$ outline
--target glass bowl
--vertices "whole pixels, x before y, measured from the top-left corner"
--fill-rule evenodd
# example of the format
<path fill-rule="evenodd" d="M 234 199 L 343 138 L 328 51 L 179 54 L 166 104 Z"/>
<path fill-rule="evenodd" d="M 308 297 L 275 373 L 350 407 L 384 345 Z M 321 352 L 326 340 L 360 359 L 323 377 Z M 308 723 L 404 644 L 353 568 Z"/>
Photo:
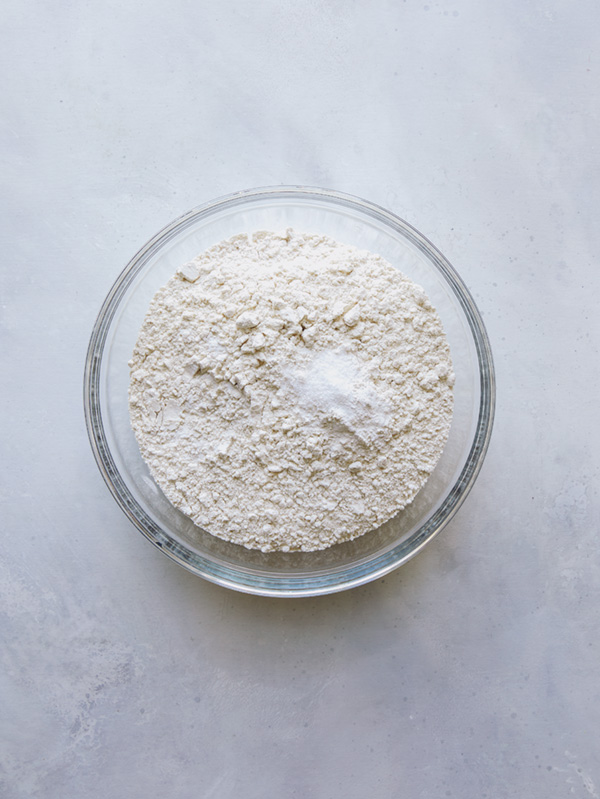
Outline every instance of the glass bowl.
<path fill-rule="evenodd" d="M 134 257 L 119 276 L 103 304 L 91 336 L 85 369 L 84 398 L 87 429 L 96 461 L 113 496 L 134 525 L 165 554 L 190 571 L 220 585 L 250 593 L 271 596 L 310 596 L 344 590 L 381 577 L 413 557 L 449 522 L 467 496 L 481 468 L 491 435 L 495 398 L 493 363 L 488 339 L 481 317 L 466 287 L 444 256 L 419 232 L 392 213 L 359 198 L 319 188 L 273 187 L 239 192 L 194 209 L 160 231 Z M 128 406 L 129 361 L 141 325 L 153 295 L 173 275 L 178 267 L 210 246 L 237 233 L 289 228 L 328 235 L 335 240 L 377 253 L 425 289 L 442 320 L 451 349 L 455 373 L 454 414 L 449 439 L 434 472 L 413 503 L 375 531 L 349 542 L 311 553 L 263 553 L 226 542 L 205 532 L 171 505 L 151 477 L 130 426 Z"/>

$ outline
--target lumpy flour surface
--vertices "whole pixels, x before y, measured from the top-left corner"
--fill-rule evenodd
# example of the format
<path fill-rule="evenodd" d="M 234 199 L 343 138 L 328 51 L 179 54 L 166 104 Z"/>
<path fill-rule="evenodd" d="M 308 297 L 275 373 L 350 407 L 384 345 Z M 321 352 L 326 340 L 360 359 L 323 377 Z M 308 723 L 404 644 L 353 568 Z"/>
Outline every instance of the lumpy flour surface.
<path fill-rule="evenodd" d="M 317 550 L 360 536 L 384 523 L 413 500 L 433 470 L 448 436 L 452 414 L 453 373 L 449 349 L 440 320 L 424 292 L 379 256 L 322 237 L 290 231 L 241 234 L 220 243 L 183 266 L 153 298 L 132 357 L 129 400 L 132 425 L 143 456 L 160 487 L 173 505 L 210 533 L 246 547 L 272 551 Z"/>

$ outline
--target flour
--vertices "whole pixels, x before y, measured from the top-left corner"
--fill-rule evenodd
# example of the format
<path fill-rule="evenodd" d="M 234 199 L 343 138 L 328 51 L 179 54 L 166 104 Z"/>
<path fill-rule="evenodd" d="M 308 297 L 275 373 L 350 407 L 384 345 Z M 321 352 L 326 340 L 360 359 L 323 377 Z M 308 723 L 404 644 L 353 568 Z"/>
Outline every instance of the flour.
<path fill-rule="evenodd" d="M 241 234 L 216 245 L 183 266 L 153 298 L 131 359 L 130 416 L 141 452 L 158 484 L 172 504 L 212 534 L 252 549 L 310 552 L 352 539 L 381 525 L 412 501 L 433 470 L 446 442 L 451 422 L 453 374 L 449 349 L 440 320 L 424 292 L 379 256 L 334 241 L 324 236 L 287 231 Z"/>

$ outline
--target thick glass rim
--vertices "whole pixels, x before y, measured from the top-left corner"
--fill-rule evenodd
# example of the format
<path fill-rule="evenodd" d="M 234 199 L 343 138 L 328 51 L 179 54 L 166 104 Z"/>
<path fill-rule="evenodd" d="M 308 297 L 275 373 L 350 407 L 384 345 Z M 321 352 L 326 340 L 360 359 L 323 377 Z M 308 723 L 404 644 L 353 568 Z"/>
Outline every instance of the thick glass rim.
<path fill-rule="evenodd" d="M 492 354 L 488 336 L 481 316 L 469 291 L 452 265 L 425 236 L 398 216 L 375 204 L 351 195 L 321 188 L 296 186 L 274 186 L 246 190 L 227 195 L 190 210 L 163 228 L 138 251 L 118 276 L 102 305 L 92 331 L 86 358 L 84 377 L 84 408 L 87 431 L 94 456 L 103 478 L 116 501 L 130 520 L 153 544 L 186 569 L 214 583 L 243 592 L 272 597 L 293 597 L 312 596 L 342 591 L 378 579 L 411 559 L 448 524 L 464 501 L 478 476 L 489 445 L 494 420 L 496 387 Z M 158 250 L 173 237 L 190 226 L 218 211 L 264 200 L 315 200 L 355 210 L 384 224 L 404 237 L 423 253 L 444 277 L 462 307 L 472 335 L 478 361 L 480 381 L 480 397 L 478 415 L 471 447 L 462 470 L 442 504 L 430 518 L 406 540 L 373 558 L 321 574 L 265 575 L 218 563 L 193 551 L 175 540 L 151 518 L 132 495 L 117 467 L 106 436 L 101 405 L 101 370 L 106 339 L 121 300 L 136 277 Z"/>

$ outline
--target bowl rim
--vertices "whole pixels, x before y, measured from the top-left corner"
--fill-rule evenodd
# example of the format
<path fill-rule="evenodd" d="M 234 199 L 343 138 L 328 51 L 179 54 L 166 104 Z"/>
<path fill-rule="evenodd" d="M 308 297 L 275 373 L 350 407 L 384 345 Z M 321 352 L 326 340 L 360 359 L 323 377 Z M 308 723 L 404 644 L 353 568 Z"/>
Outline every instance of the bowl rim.
<path fill-rule="evenodd" d="M 282 185 L 247 189 L 225 195 L 191 209 L 162 228 L 132 257 L 116 279 L 103 302 L 92 330 L 85 361 L 83 392 L 85 420 L 89 441 L 100 472 L 112 495 L 128 518 L 141 533 L 171 559 L 193 573 L 221 586 L 251 594 L 274 597 L 297 597 L 314 596 L 342 591 L 373 581 L 398 568 L 416 555 L 450 522 L 470 492 L 480 471 L 488 449 L 493 426 L 496 398 L 496 380 L 490 342 L 480 313 L 468 289 L 448 259 L 418 230 L 401 218 L 381 206 L 353 195 L 329 189 L 292 185 Z M 182 229 L 227 207 L 231 208 L 263 199 L 313 199 L 356 210 L 386 224 L 417 247 L 442 274 L 458 299 L 469 325 L 478 358 L 480 392 L 479 411 L 471 447 L 460 474 L 440 507 L 406 541 L 371 559 L 320 575 L 278 576 L 252 576 L 233 567 L 219 567 L 214 561 L 203 558 L 171 538 L 146 512 L 129 491 L 113 459 L 104 429 L 101 401 L 101 367 L 106 339 L 119 304 L 131 284 L 153 254 Z M 232 574 L 244 575 L 245 579 L 233 579 Z"/>

